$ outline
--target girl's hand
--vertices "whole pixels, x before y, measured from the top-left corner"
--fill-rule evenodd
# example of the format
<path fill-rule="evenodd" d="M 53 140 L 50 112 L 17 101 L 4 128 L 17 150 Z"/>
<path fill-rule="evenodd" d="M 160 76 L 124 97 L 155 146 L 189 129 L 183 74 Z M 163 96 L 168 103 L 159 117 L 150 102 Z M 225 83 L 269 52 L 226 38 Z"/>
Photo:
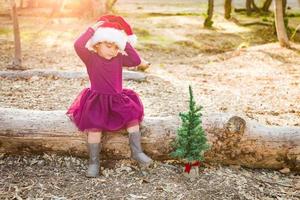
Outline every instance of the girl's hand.
<path fill-rule="evenodd" d="M 141 63 L 138 67 L 137 65 L 137 70 L 142 71 L 144 71 L 150 67 L 151 63 L 143 59 L 141 59 Z"/>
<path fill-rule="evenodd" d="M 95 31 L 100 27 L 98 26 L 100 26 L 105 22 L 103 21 L 99 21 L 97 22 L 90 27 Z"/>

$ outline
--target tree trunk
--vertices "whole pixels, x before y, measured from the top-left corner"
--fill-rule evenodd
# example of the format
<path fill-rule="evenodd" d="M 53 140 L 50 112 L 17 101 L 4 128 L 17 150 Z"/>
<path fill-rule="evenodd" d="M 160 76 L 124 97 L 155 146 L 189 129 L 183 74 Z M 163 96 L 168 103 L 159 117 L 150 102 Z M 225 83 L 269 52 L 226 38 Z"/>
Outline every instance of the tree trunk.
<path fill-rule="evenodd" d="M 289 48 L 290 46 L 288 38 L 286 31 L 284 22 L 283 9 L 283 1 L 281 0 L 275 0 L 275 20 L 276 29 L 277 37 L 279 42 L 282 47 L 286 47 Z"/>
<path fill-rule="evenodd" d="M 99 2 L 95 0 L 81 0 L 81 4 L 84 6 L 80 7 L 81 10 L 79 11 L 79 15 L 82 15 L 83 12 L 85 16 L 87 18 L 95 17 L 99 16 L 102 11 L 103 6 L 102 8 L 100 5 L 100 3 L 104 1 Z"/>
<path fill-rule="evenodd" d="M 283 8 L 282 7 L 283 13 L 283 17 L 287 16 L 286 15 L 286 12 L 287 0 L 282 0 L 282 4 Z"/>
<path fill-rule="evenodd" d="M 23 8 L 24 6 L 24 0 L 20 0 L 20 8 Z"/>
<path fill-rule="evenodd" d="M 252 4 L 252 0 L 246 0 L 246 12 L 248 16 L 251 15 L 252 11 L 251 4 Z"/>
<path fill-rule="evenodd" d="M 50 17 L 60 17 L 63 15 L 61 15 L 65 4 L 65 0 L 56 0 L 52 5 L 52 11 L 51 9 Z"/>
<path fill-rule="evenodd" d="M 212 22 L 213 12 L 214 4 L 214 0 L 208 0 L 208 4 L 207 17 L 204 22 L 204 27 L 210 28 L 211 26 L 212 28 L 213 20 Z"/>
<path fill-rule="evenodd" d="M 206 162 L 230 165 L 239 165 L 254 168 L 263 168 L 280 169 L 286 167 L 298 171 L 300 170 L 300 127 L 287 127 L 265 126 L 258 124 L 257 122 L 245 120 L 236 116 L 233 117 L 227 114 L 216 114 L 202 117 L 202 124 L 212 148 L 205 154 Z M 0 108 L 0 153 L 16 154 L 29 153 L 55 153 L 87 157 L 86 140 L 86 135 L 76 130 L 77 129 L 64 113 L 66 111 L 42 111 L 26 110 L 7 108 Z M 154 159 L 161 160 L 170 159 L 169 154 L 172 150 L 170 144 L 174 139 L 180 123 L 178 117 L 146 117 L 141 125 L 142 137 L 142 145 L 145 151 Z M 128 143 L 128 137 L 125 132 L 120 131 L 119 133 L 103 133 L 103 154 L 104 158 L 115 159 L 129 158 L 130 153 Z"/>
<path fill-rule="evenodd" d="M 259 8 L 256 6 L 255 1 L 256 0 L 251 0 L 252 11 L 253 9 L 255 12 L 259 12 Z"/>
<path fill-rule="evenodd" d="M 106 0 L 92 0 L 94 9 L 94 15 L 92 16 L 96 17 L 100 17 L 99 16 L 104 14 L 107 13 L 106 8 Z"/>
<path fill-rule="evenodd" d="M 34 8 L 38 7 L 38 5 L 37 0 L 28 0 L 27 4 L 27 8 Z"/>
<path fill-rule="evenodd" d="M 232 4 L 232 0 L 225 0 L 224 6 L 225 14 L 225 19 L 230 19 L 231 17 Z"/>
<path fill-rule="evenodd" d="M 112 9 L 114 5 L 117 1 L 118 0 L 106 0 L 105 5 L 105 13 L 109 13 L 112 12 Z"/>
<path fill-rule="evenodd" d="M 12 1 L 12 9 L 11 14 L 13 22 L 14 38 L 15 54 L 13 60 L 13 67 L 10 69 L 18 69 L 20 68 L 22 64 L 21 59 L 21 48 L 20 33 L 18 19 L 16 7 L 16 2 L 14 1 Z"/>
<path fill-rule="evenodd" d="M 272 0 L 266 0 L 263 5 L 262 9 L 264 12 L 268 12 L 270 7 L 272 3 Z"/>

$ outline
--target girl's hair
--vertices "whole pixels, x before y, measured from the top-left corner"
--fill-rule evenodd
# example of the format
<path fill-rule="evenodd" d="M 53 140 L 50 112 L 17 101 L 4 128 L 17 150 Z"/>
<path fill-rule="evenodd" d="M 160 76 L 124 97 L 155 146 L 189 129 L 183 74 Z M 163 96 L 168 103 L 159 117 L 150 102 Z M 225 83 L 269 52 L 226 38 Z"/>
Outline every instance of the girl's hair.
<path fill-rule="evenodd" d="M 98 53 L 97 52 L 96 44 L 97 45 L 99 45 L 101 43 L 108 43 L 116 45 L 118 48 L 118 44 L 117 46 L 114 42 L 102 41 L 103 42 L 99 42 L 93 45 L 91 51 Z"/>

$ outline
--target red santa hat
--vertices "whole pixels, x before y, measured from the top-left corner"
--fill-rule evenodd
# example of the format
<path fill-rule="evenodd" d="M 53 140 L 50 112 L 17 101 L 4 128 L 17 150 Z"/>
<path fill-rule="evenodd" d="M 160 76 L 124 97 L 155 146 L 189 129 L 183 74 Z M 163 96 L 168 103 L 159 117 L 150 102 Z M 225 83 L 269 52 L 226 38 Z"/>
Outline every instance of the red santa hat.
<path fill-rule="evenodd" d="M 104 15 L 99 18 L 98 21 L 115 22 L 120 24 L 122 28 L 125 32 L 128 38 L 128 42 L 132 44 L 130 45 L 135 45 L 137 42 L 137 36 L 134 34 L 132 29 L 128 22 L 122 17 L 121 16 L 111 15 Z"/>
<path fill-rule="evenodd" d="M 95 32 L 94 34 L 89 41 L 87 45 L 87 46 L 90 50 L 97 43 L 106 41 L 107 42 L 112 42 L 116 44 L 119 48 L 120 50 L 124 50 L 126 45 L 126 42 L 130 42 L 133 46 L 136 42 L 137 38 L 133 33 L 131 26 L 121 17 L 119 16 L 110 15 L 106 15 L 99 18 L 98 21 L 103 21 L 103 22 Z"/>

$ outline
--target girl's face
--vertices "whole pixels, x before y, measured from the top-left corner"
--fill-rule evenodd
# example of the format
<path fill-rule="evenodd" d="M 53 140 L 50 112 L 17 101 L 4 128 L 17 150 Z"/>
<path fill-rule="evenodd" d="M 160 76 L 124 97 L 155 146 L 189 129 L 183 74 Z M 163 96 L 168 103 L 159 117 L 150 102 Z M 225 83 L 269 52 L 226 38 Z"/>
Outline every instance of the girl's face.
<path fill-rule="evenodd" d="M 116 44 L 108 42 L 101 42 L 95 45 L 96 52 L 97 50 L 98 55 L 108 60 L 112 59 L 113 57 L 117 56 L 117 55 L 119 51 L 118 46 Z"/>

